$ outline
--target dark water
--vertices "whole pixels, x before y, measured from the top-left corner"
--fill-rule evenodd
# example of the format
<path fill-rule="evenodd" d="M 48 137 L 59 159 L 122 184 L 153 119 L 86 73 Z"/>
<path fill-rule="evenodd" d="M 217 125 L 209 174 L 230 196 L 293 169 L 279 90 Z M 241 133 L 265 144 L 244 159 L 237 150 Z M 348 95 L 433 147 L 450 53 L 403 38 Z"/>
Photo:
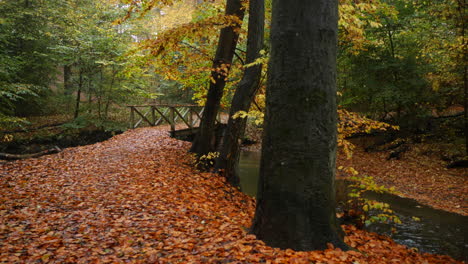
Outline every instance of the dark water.
<path fill-rule="evenodd" d="M 387 235 L 397 242 L 412 248 L 417 248 L 419 251 L 436 254 L 449 255 L 456 259 L 468 261 L 468 217 L 435 209 L 421 204 L 412 199 L 402 198 L 394 195 L 388 194 L 366 193 L 366 198 L 368 198 L 388 203 L 402 221 L 402 224 L 373 224 L 364 228 L 367 230 Z M 242 152 L 240 160 L 240 174 L 242 190 L 248 195 L 255 196 L 257 191 L 257 184 L 259 169 L 260 153 L 256 152 Z M 337 181 L 337 200 L 338 202 L 347 200 L 347 183 L 344 181 Z M 420 218 L 420 221 L 413 220 L 413 217 Z M 391 232 L 392 227 L 396 229 L 396 233 Z"/>

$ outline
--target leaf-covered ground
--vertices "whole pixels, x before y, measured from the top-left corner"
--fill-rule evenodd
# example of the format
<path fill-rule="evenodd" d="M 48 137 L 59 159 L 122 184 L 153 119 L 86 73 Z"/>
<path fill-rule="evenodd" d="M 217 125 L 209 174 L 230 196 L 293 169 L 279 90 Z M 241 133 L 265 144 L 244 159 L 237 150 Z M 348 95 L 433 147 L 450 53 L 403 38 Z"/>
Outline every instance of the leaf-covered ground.
<path fill-rule="evenodd" d="M 194 170 L 190 164 L 190 157 L 187 153 L 188 143 L 169 138 L 161 128 L 143 128 L 127 132 L 102 143 L 67 149 L 60 153 L 39 158 L 0 164 L 0 263 L 225 263 L 452 263 L 459 263 L 448 257 L 418 253 L 379 235 L 358 230 L 350 226 L 345 227 L 347 233 L 346 242 L 360 251 L 345 252 L 331 248 L 325 251 L 303 252 L 276 249 L 268 247 L 247 232 L 254 213 L 254 200 L 232 188 L 226 186 L 222 178 Z"/>
<path fill-rule="evenodd" d="M 393 159 L 387 160 L 389 152 L 377 152 L 369 153 L 358 147 L 354 150 L 351 159 L 346 159 L 345 155 L 339 155 L 338 165 L 343 166 L 351 166 L 358 170 L 360 174 L 373 176 L 377 184 L 389 187 L 394 186 L 401 196 L 415 199 L 424 204 L 440 209 L 464 215 L 468 215 L 468 170 L 464 168 L 449 169 L 445 168 L 445 164 L 442 160 L 424 155 L 417 151 L 418 145 L 412 145 L 411 150 L 404 154 L 400 160 Z"/>

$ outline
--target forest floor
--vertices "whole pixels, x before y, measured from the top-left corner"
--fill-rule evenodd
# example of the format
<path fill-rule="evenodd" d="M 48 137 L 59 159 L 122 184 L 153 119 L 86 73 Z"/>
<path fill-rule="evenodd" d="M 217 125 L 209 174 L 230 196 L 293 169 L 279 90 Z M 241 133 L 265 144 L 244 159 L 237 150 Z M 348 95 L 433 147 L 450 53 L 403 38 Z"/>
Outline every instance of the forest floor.
<path fill-rule="evenodd" d="M 378 185 L 383 185 L 388 188 L 393 187 L 397 190 L 399 196 L 414 199 L 423 204 L 439 209 L 468 216 L 468 168 L 446 168 L 447 162 L 440 159 L 445 153 L 441 149 L 446 149 L 454 146 L 450 145 L 434 143 L 413 143 L 407 144 L 409 149 L 401 155 L 399 159 L 387 159 L 392 151 L 365 152 L 363 145 L 368 145 L 367 141 L 373 142 L 372 138 L 365 136 L 355 141 L 355 149 L 353 149 L 351 158 L 341 151 L 337 152 L 337 167 L 351 167 L 358 171 L 360 175 L 372 176 Z M 258 143 L 244 147 L 245 150 L 252 151 L 260 151 L 261 145 L 261 132 L 254 128 L 248 127 L 247 133 L 249 138 L 251 138 Z M 337 178 L 346 178 L 352 175 L 341 170 L 337 170 Z"/>
<path fill-rule="evenodd" d="M 388 188 L 394 186 L 400 196 L 414 199 L 423 204 L 439 209 L 456 213 L 463 215 L 468 215 L 468 168 L 458 168 L 446 169 L 446 163 L 439 158 L 422 154 L 420 149 L 428 147 L 423 144 L 413 144 L 408 152 L 405 152 L 400 159 L 394 159 L 388 160 L 389 151 L 375 152 L 365 152 L 363 148 L 357 147 L 353 151 L 352 157 L 349 160 L 342 152 L 338 156 L 338 166 L 349 166 L 354 168 L 362 175 L 372 176 L 377 184 L 382 185 Z M 338 170 L 338 176 L 349 176 Z"/>
<path fill-rule="evenodd" d="M 347 234 L 345 241 L 359 251 L 344 251 L 330 247 L 324 251 L 298 252 L 268 247 L 247 232 L 254 214 L 255 200 L 233 188 L 226 185 L 222 178 L 212 174 L 199 172 L 193 168 L 191 158 L 187 152 L 189 143 L 170 138 L 164 127 L 134 129 L 97 144 L 66 149 L 61 153 L 42 157 L 0 164 L 0 263 L 213 263 L 455 263 L 460 263 L 449 257 L 422 253 L 395 243 L 389 238 L 357 229 L 352 226 L 343 226 Z"/>

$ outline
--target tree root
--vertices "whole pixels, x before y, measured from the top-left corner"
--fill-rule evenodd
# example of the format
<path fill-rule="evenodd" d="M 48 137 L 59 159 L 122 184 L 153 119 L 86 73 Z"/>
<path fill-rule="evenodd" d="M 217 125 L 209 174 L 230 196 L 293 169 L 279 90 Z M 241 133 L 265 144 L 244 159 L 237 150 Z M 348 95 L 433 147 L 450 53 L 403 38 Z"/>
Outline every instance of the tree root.
<path fill-rule="evenodd" d="M 45 155 L 49 154 L 58 153 L 62 151 L 58 146 L 54 146 L 53 148 L 42 151 L 36 153 L 26 154 L 16 154 L 0 153 L 0 159 L 7 160 L 15 160 L 31 158 L 39 157 Z"/>

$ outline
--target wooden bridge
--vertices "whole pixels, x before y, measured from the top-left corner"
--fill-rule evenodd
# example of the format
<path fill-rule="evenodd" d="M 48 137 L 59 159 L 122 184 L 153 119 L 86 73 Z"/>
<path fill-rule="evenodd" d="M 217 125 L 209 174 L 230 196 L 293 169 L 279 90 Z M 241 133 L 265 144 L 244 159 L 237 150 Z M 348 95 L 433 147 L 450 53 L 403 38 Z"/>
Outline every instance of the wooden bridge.
<path fill-rule="evenodd" d="M 198 129 L 204 108 L 203 106 L 184 104 L 148 104 L 146 105 L 127 105 L 130 109 L 130 121 L 129 128 L 132 129 L 142 126 L 157 126 L 163 124 L 169 124 L 171 136 L 176 136 L 176 134 L 180 136 L 194 134 Z M 176 125 L 180 124 L 185 125 L 185 129 L 176 130 Z M 217 122 L 221 123 L 220 113 L 217 117 Z"/>

